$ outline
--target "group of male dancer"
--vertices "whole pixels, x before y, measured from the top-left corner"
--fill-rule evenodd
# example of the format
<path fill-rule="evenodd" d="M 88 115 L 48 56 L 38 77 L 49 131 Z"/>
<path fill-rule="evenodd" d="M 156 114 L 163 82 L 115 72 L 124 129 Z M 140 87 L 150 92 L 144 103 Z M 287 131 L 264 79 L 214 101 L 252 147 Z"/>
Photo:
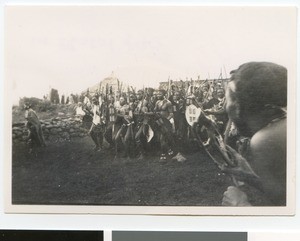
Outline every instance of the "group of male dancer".
<path fill-rule="evenodd" d="M 212 124 L 217 128 L 219 133 L 224 133 L 225 141 L 230 145 L 224 147 L 237 166 L 232 168 L 224 167 L 223 171 L 238 177 L 239 179 L 261 191 L 268 200 L 268 205 L 282 206 L 286 205 L 286 175 L 287 171 L 286 146 L 287 135 L 286 128 L 287 84 L 287 71 L 285 67 L 273 63 L 263 62 L 252 62 L 241 65 L 237 70 L 232 71 L 226 90 L 226 99 L 224 96 L 225 92 L 222 87 L 216 88 L 210 94 L 210 98 L 207 98 L 210 86 L 201 87 L 194 91 L 192 96 L 183 95 L 182 90 L 175 87 L 169 95 L 164 90 L 152 91 L 138 91 L 136 94 L 132 93 L 128 96 L 121 96 L 116 102 L 112 95 L 106 99 L 102 98 L 100 103 L 99 96 L 93 98 L 95 113 L 99 115 L 101 124 L 107 128 L 100 128 L 102 134 L 92 134 L 98 122 L 95 122 L 90 131 L 97 149 L 102 147 L 103 134 L 110 144 L 116 146 L 116 150 L 123 149 L 128 156 L 131 146 L 135 148 L 140 157 L 144 156 L 152 140 L 156 140 L 159 145 L 161 160 L 181 155 L 182 147 L 187 141 L 186 137 L 189 132 L 189 127 L 185 118 L 185 110 L 188 105 L 192 104 L 201 109 L 206 115 L 212 115 L 212 119 L 200 117 L 196 122 L 204 121 L 208 129 Z M 249 197 L 247 191 L 241 186 L 230 186 L 224 194 L 222 204 L 228 206 L 250 206 L 256 196 Z M 247 138 L 247 161 L 238 151 L 231 135 L 236 136 L 235 132 L 240 136 Z"/>
<path fill-rule="evenodd" d="M 111 93 L 104 95 L 94 95 L 89 105 L 90 98 L 86 97 L 83 106 L 80 102 L 76 114 L 85 115 L 89 112 L 92 116 L 92 124 L 89 130 L 90 135 L 95 144 L 95 151 L 102 150 L 104 137 L 117 156 L 121 154 L 128 157 L 137 156 L 142 159 L 153 150 L 160 150 L 160 161 L 172 158 L 182 161 L 186 160 L 182 153 L 182 148 L 193 135 L 189 133 L 190 127 L 185 116 L 186 108 L 192 104 L 203 111 L 204 115 L 200 115 L 195 124 L 202 122 L 208 130 L 212 125 L 219 133 L 224 134 L 226 145 L 222 147 L 229 154 L 236 166 L 223 166 L 223 171 L 232 175 L 261 191 L 269 202 L 268 206 L 286 206 L 287 174 L 287 112 L 287 68 L 276 64 L 267 62 L 250 62 L 240 66 L 237 70 L 232 71 L 226 90 L 226 97 L 223 86 L 203 86 L 192 91 L 189 96 L 187 90 L 174 86 L 171 91 L 147 89 L 134 92 L 115 95 Z M 256 197 L 250 192 L 252 196 L 248 197 L 249 192 L 240 186 L 230 186 L 224 194 L 222 204 L 228 206 L 249 206 Z M 37 133 L 36 138 L 41 146 L 45 145 L 39 120 L 30 105 L 25 105 L 27 126 L 32 134 Z M 235 145 L 236 135 L 248 138 L 247 153 L 244 157 Z M 211 119 L 206 116 L 211 115 Z"/>
<path fill-rule="evenodd" d="M 225 106 L 225 92 L 222 86 L 217 85 L 217 80 L 214 85 L 208 86 L 206 81 L 203 86 L 195 87 L 191 90 L 191 87 L 185 88 L 181 86 L 171 85 L 171 89 L 167 91 L 163 89 L 155 90 L 151 88 L 146 88 L 137 92 L 115 93 L 111 93 L 104 95 L 100 93 L 95 94 L 91 99 L 91 104 L 88 103 L 89 98 L 86 99 L 85 108 L 86 113 L 92 114 L 93 118 L 92 125 L 89 131 L 91 137 L 95 144 L 95 151 L 100 151 L 103 147 L 103 142 L 104 138 L 109 143 L 111 148 L 114 148 L 116 157 L 121 155 L 128 158 L 137 156 L 139 159 L 143 159 L 149 153 L 153 154 L 153 150 L 159 150 L 160 154 L 160 160 L 174 159 L 181 162 L 186 160 L 182 153 L 184 144 L 192 137 L 188 135 L 189 125 L 185 117 L 186 106 L 192 104 L 201 109 L 214 116 L 214 120 L 220 124 L 220 129 L 223 133 L 227 120 L 227 114 L 221 111 Z M 189 95 L 187 89 L 189 88 Z"/>

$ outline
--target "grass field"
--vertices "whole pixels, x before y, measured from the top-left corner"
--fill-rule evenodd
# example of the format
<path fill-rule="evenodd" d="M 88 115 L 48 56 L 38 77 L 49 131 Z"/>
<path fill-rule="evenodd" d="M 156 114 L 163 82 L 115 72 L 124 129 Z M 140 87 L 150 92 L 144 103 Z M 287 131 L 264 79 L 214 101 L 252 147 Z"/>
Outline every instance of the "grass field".
<path fill-rule="evenodd" d="M 120 158 L 115 160 L 111 150 L 105 149 L 101 152 L 94 152 L 91 137 L 86 137 L 74 139 L 70 142 L 48 143 L 46 148 L 42 148 L 30 153 L 25 143 L 20 143 L 13 145 L 12 158 L 12 204 L 47 204 L 60 205 L 64 204 L 85 205 L 158 205 L 217 206 L 221 205 L 223 194 L 227 187 L 233 184 L 230 178 L 220 171 L 203 150 L 199 149 L 184 153 L 187 158 L 186 162 L 181 163 L 171 160 L 160 162 L 157 152 L 151 153 L 143 160 L 133 158 L 129 160 Z M 71 115 L 74 106 L 58 106 L 50 111 L 37 113 L 41 119 L 53 118 L 59 115 Z M 250 201 L 257 205 L 264 205 L 264 200 L 260 198 L 260 194 L 250 190 Z M 24 120 L 22 108 L 16 108 L 13 112 L 13 118 L 15 122 Z"/>
<path fill-rule="evenodd" d="M 88 137 L 71 142 L 50 144 L 45 148 L 29 154 L 26 146 L 19 145 L 13 149 L 13 164 L 12 199 L 14 204 L 63 204 L 118 205 L 198 205 L 202 206 L 213 205 L 220 205 L 223 193 L 230 184 L 230 179 L 219 171 L 215 165 L 209 160 L 205 154 L 200 152 L 187 154 L 188 160 L 183 163 L 171 160 L 160 162 L 158 157 L 148 156 L 143 160 L 133 159 L 129 160 L 121 158 L 114 160 L 114 156 L 108 149 L 101 153 L 92 151 L 93 144 Z"/>

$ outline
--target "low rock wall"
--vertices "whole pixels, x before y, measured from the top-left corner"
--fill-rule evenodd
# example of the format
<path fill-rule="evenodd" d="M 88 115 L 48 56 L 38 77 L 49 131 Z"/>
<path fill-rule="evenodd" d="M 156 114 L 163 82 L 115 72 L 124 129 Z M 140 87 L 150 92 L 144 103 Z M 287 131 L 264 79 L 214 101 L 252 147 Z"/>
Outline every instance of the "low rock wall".
<path fill-rule="evenodd" d="M 79 118 L 71 117 L 58 117 L 47 120 L 41 120 L 42 129 L 46 142 L 57 142 L 70 141 L 74 138 L 80 138 L 86 136 L 89 128 L 90 123 L 82 122 Z M 19 123 L 14 123 L 12 126 L 12 135 L 13 143 L 24 142 L 27 140 L 28 134 L 28 130 L 25 125 L 26 122 L 21 122 Z"/>

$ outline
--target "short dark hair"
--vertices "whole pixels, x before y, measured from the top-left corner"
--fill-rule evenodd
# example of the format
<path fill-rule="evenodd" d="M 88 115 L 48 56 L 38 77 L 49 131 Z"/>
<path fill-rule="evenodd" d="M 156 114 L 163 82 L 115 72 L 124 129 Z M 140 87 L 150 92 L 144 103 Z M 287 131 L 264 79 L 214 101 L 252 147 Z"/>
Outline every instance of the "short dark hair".
<path fill-rule="evenodd" d="M 246 112 L 251 113 L 264 110 L 267 106 L 286 107 L 287 105 L 287 69 L 284 67 L 274 63 L 266 62 L 250 62 L 244 64 L 240 66 L 237 70 L 231 71 L 231 81 L 235 81 L 236 86 L 235 95 L 239 104 L 240 104 L 241 110 Z"/>
<path fill-rule="evenodd" d="M 24 104 L 24 109 L 26 110 L 32 107 L 31 103 L 27 102 L 25 103 Z"/>

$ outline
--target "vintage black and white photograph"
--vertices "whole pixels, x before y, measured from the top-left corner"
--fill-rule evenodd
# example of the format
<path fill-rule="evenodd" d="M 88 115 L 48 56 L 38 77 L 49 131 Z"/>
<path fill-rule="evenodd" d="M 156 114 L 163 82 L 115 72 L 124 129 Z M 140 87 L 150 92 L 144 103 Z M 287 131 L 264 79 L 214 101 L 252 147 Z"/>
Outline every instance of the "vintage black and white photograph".
<path fill-rule="evenodd" d="M 286 215 L 294 214 L 295 178 L 295 152 L 294 133 L 295 123 L 296 43 L 296 7 L 219 7 L 186 6 L 6 6 L 5 11 L 5 49 L 6 117 L 6 161 L 7 173 L 6 212 L 72 212 L 154 214 L 273 215 L 277 214 Z"/>

